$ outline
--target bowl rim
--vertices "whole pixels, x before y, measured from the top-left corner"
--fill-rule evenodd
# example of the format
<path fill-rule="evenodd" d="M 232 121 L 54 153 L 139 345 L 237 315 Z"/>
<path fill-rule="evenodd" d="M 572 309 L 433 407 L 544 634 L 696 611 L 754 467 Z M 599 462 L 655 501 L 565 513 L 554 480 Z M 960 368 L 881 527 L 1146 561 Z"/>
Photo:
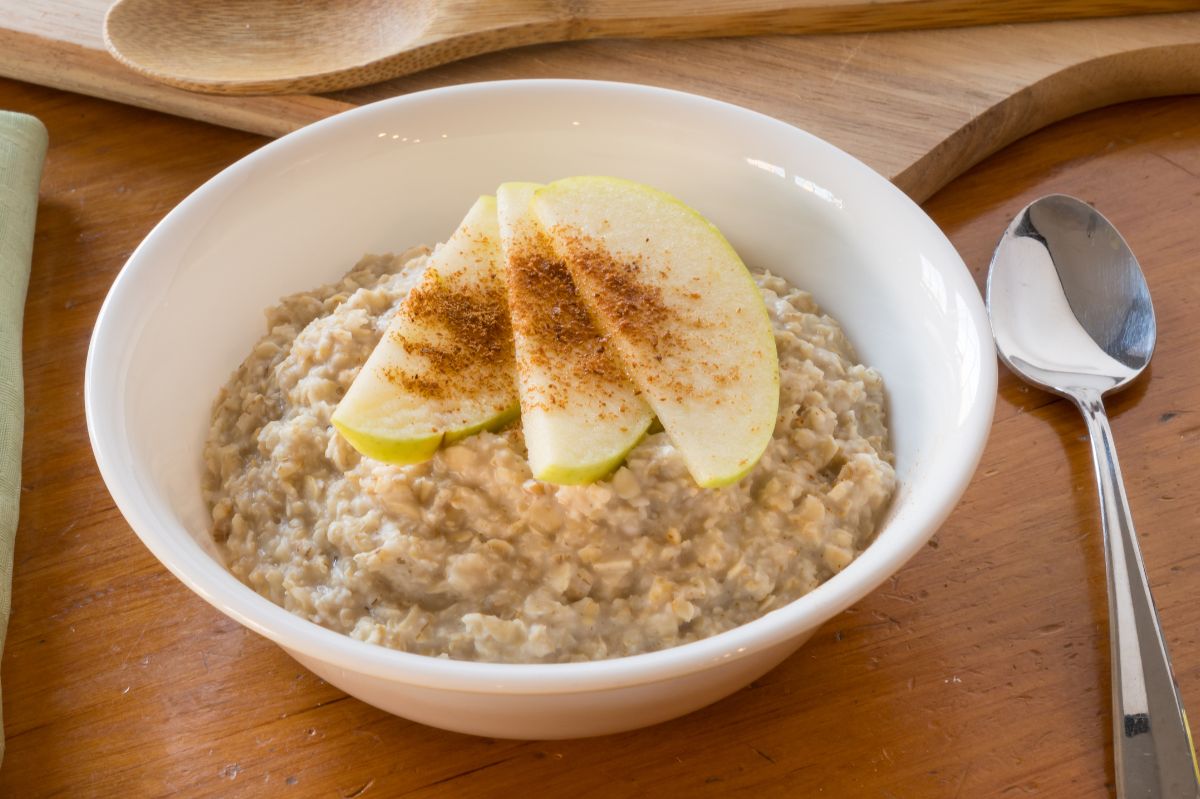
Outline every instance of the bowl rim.
<path fill-rule="evenodd" d="M 103 479 L 128 524 L 157 559 L 194 592 L 229 617 L 280 645 L 289 653 L 388 681 L 464 693 L 557 694 L 628 687 L 672 679 L 785 644 L 816 628 L 879 586 L 925 545 L 953 509 L 972 478 L 990 432 L 996 392 L 996 364 L 982 299 L 961 257 L 929 217 L 893 183 L 838 147 L 804 130 L 752 109 L 691 93 L 641 84 L 577 79 L 522 79 L 462 84 L 416 92 L 375 102 L 329 117 L 272 141 L 221 170 L 172 209 L 133 251 L 115 279 L 97 317 L 86 359 L 84 400 L 89 438 Z M 114 322 L 114 307 L 149 243 L 166 234 L 192 203 L 234 192 L 246 174 L 263 162 L 330 135 L 359 119 L 446 98 L 466 101 L 482 92 L 564 92 L 579 94 L 641 94 L 668 103 L 688 104 L 764 126 L 780 126 L 843 161 L 848 169 L 868 173 L 911 214 L 949 262 L 945 276 L 966 301 L 978 346 L 975 399 L 961 421 L 954 445 L 937 461 L 925 479 L 939 481 L 937 500 L 878 530 L 876 539 L 847 567 L 805 595 L 748 623 L 700 640 L 657 651 L 588 662 L 562 663 L 490 663 L 414 654 L 360 641 L 299 617 L 254 592 L 197 547 L 190 534 L 177 524 L 187 544 L 158 529 L 159 520 L 141 506 L 139 491 L 124 484 L 119 453 L 110 451 L 99 418 L 104 391 L 96 370 L 97 353 Z M 878 536 L 899 522 L 903 526 L 881 546 Z"/>

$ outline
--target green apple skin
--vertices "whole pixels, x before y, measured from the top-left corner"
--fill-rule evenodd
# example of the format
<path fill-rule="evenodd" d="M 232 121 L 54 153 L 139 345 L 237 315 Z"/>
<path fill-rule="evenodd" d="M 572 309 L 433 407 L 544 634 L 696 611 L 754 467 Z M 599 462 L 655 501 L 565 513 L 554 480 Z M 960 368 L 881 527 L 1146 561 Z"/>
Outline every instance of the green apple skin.
<path fill-rule="evenodd" d="M 568 486 L 589 484 L 598 481 L 615 471 L 624 461 L 629 451 L 644 438 L 644 432 L 623 451 L 612 455 L 606 459 L 598 459 L 576 465 L 567 465 L 551 462 L 539 470 L 536 479 L 552 484 Z"/>
<path fill-rule="evenodd" d="M 519 413 L 505 293 L 495 198 L 485 195 L 474 204 L 452 236 L 430 256 L 421 283 L 412 290 L 332 415 L 332 423 L 341 435 L 365 457 L 403 466 L 427 460 L 443 445 L 481 431 L 498 429 L 512 421 Z M 469 353 L 474 343 L 438 320 L 420 316 L 412 305 L 419 292 L 454 294 L 488 306 L 475 309 L 503 322 L 501 354 L 485 363 L 473 363 L 468 357 L 453 363 L 429 361 L 418 345 Z M 422 384 L 443 383 L 443 390 L 430 395 L 414 389 Z"/>
<path fill-rule="evenodd" d="M 512 321 L 524 436 L 531 470 L 535 479 L 564 486 L 591 483 L 612 472 L 642 438 L 654 415 L 625 373 L 574 288 L 565 265 L 555 255 L 529 206 L 540 184 L 507 182 L 497 189 L 498 215 L 507 273 L 508 298 Z"/>
<path fill-rule="evenodd" d="M 333 423 L 338 432 L 361 454 L 374 460 L 397 465 L 405 465 L 423 462 L 431 458 L 441 445 L 444 439 L 444 434 L 436 433 L 424 438 L 393 439 L 355 429 L 335 418 Z"/>
<path fill-rule="evenodd" d="M 718 487 L 737 482 L 752 470 L 772 438 L 778 412 L 779 372 L 774 334 L 761 292 L 736 252 L 715 226 L 673 196 L 659 190 L 620 178 L 584 176 L 555 181 L 536 191 L 531 206 L 556 254 L 565 261 L 580 295 L 600 327 L 618 351 L 628 373 L 660 421 L 699 486 Z"/>
<path fill-rule="evenodd" d="M 445 431 L 443 443 L 449 445 L 481 432 L 501 430 L 520 417 L 520 409 L 517 401 L 497 409 L 495 414 L 476 424 Z"/>

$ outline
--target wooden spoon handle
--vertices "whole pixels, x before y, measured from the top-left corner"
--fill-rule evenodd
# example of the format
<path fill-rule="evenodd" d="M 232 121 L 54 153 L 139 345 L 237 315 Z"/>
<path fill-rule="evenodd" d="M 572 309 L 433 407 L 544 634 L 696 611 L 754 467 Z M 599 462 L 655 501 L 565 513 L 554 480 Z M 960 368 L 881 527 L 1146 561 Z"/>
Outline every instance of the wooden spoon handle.
<path fill-rule="evenodd" d="M 474 0 L 440 3 L 421 35 L 403 51 L 361 68 L 359 75 L 337 77 L 337 85 L 297 83 L 287 91 L 322 92 L 379 82 L 472 56 L 528 45 L 601 38 L 670 38 L 839 33 L 938 28 L 1170 12 L 1200 8 L 1198 0 L 908 0 L 628 0 L 520 0 L 490 8 Z M 206 91 L 248 93 L 239 87 L 190 87 Z"/>
<path fill-rule="evenodd" d="M 995 0 L 985 3 L 977 0 L 745 0 L 690 0 L 684 4 L 675 0 L 588 0 L 568 4 L 572 38 L 626 37 L 631 38 L 664 38 L 833 33 L 940 28 L 1192 10 L 1200 7 L 1196 0 Z"/>

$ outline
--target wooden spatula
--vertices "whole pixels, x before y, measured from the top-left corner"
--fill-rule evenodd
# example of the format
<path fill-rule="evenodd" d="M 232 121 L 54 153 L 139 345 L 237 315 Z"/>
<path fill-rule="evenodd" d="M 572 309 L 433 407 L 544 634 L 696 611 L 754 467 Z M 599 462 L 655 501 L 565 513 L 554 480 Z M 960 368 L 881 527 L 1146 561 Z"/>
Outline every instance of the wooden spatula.
<path fill-rule="evenodd" d="M 514 0 L 501 3 L 476 0 L 353 0 L 297 3 L 292 0 L 210 0 L 200 3 L 177 0 L 117 0 L 105 20 L 105 45 L 118 60 L 140 73 L 173 86 L 203 92 L 233 94 L 321 93 L 377 82 L 474 55 L 531 44 L 597 38 L 663 38 L 872 31 L 956 26 L 1185 10 L 1200 7 L 1198 0 L 811 0 Z"/>

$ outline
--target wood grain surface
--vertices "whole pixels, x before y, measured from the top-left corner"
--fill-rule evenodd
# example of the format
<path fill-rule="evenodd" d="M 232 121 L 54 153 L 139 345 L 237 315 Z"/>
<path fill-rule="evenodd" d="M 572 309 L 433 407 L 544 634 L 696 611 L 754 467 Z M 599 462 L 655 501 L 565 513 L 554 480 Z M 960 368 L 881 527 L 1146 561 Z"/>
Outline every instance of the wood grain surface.
<path fill-rule="evenodd" d="M 458 62 L 386 83 L 341 93 L 335 97 L 356 104 L 449 84 L 511 78 L 595 78 L 657 85 L 700 94 L 751 108 L 808 130 L 860 158 L 920 201 L 972 165 L 1007 144 L 1051 122 L 1104 105 L 1154 96 L 1200 92 L 1200 12 L 1127 18 L 855 35 L 646 42 L 600 41 L 540 46 Z"/>
<path fill-rule="evenodd" d="M 227 97 L 191 93 L 159 84 L 120 66 L 105 52 L 101 34 L 102 18 L 111 0 L 0 0 L 0 75 L 276 136 L 355 105 L 402 93 L 469 81 L 569 77 L 651 83 L 735 102 L 810 130 L 862 159 L 920 200 L 988 154 L 1047 123 L 1104 105 L 1140 98 L 1200 91 L 1200 12 L 919 31 L 642 42 L 609 40 L 535 46 L 468 59 L 384 83 L 329 96 Z"/>
<path fill-rule="evenodd" d="M 297 4 L 291 0 L 211 0 L 205 3 L 181 3 L 176 0 L 117 0 L 107 14 L 104 31 L 107 48 L 120 62 L 143 75 L 175 87 L 218 94 L 320 93 L 371 84 L 478 55 L 536 44 L 603 38 L 668 38 L 860 32 L 938 28 L 1191 10 L 1198 6 L 1194 0 L 990 0 L 738 0 L 578 0 L 568 3 L 551 0 L 509 0 L 503 3 L 462 0 L 432 4 L 358 0 L 336 4 Z"/>
<path fill-rule="evenodd" d="M 100 481 L 88 444 L 82 405 L 82 378 L 89 333 L 111 280 L 136 244 L 169 209 L 210 176 L 266 141 L 260 137 L 0 79 L 0 106 L 40 115 L 51 132 L 25 326 L 27 428 L 11 622 L 1 668 L 8 753 L 0 772 L 2 797 L 245 796 L 411 797 L 564 796 L 1094 797 L 1111 792 L 1107 634 L 1099 522 L 1083 425 L 1070 407 L 1003 374 L 992 439 L 965 498 L 930 545 L 889 583 L 825 626 L 806 647 L 750 687 L 707 709 L 651 729 L 590 740 L 548 743 L 489 740 L 442 732 L 386 715 L 319 681 L 274 646 L 216 612 L 167 573 L 130 532 Z M 1200 340 L 1200 97 L 1138 102 L 1078 117 L 1026 138 L 969 172 L 924 204 L 982 281 L 992 246 L 1012 214 L 1039 194 L 1063 190 L 1092 202 L 1117 223 L 1144 264 L 1160 323 L 1159 347 L 1149 374 L 1109 405 L 1150 577 L 1186 704 L 1200 717 L 1200 538 L 1194 528 L 1200 501 L 1200 376 L 1196 369 Z M 653 61 L 664 84 L 684 82 L 686 63 Z M 770 90 L 745 80 L 741 101 L 771 106 Z M 787 57 L 767 42 L 752 47 L 753 60 Z M 617 47 L 621 70 L 650 59 Z M 731 78 L 712 84 L 718 96 L 734 92 Z M 587 50 L 578 72 L 600 51 Z"/>

